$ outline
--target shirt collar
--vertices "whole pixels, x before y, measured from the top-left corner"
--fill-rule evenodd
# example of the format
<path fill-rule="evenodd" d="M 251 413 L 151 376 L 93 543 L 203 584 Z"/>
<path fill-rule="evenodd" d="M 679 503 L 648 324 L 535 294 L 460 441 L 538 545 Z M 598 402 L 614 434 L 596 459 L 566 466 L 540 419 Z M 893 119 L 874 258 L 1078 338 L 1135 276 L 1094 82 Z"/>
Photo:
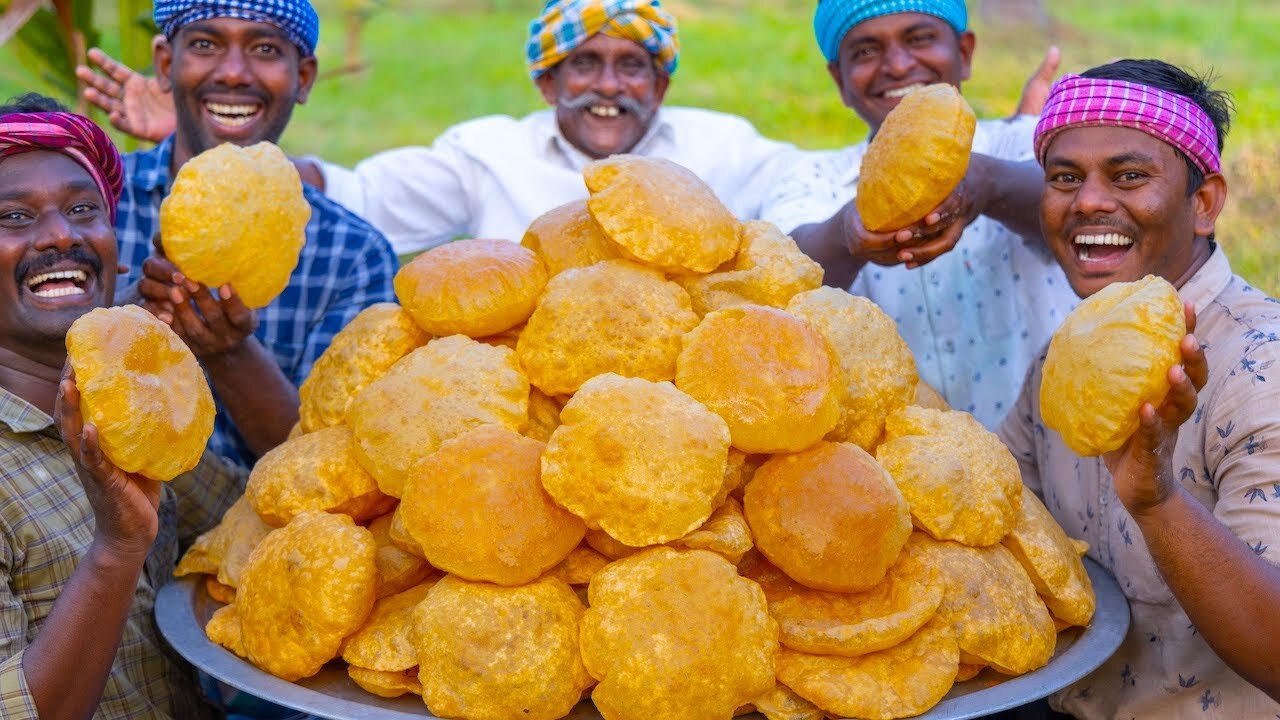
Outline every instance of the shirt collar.
<path fill-rule="evenodd" d="M 1233 276 L 1228 260 L 1216 243 L 1211 243 L 1211 253 L 1208 259 L 1178 291 L 1180 298 L 1185 302 L 1191 302 L 1199 315 L 1227 287 Z"/>
<path fill-rule="evenodd" d="M 140 190 L 147 192 L 167 189 L 170 181 L 170 173 L 169 169 L 174 147 L 175 136 L 171 134 L 155 147 L 149 150 L 138 151 L 131 154 L 130 158 L 133 162 L 133 167 L 130 174 L 132 183 Z"/>
<path fill-rule="evenodd" d="M 49 416 L 26 401 L 4 388 L 0 388 L 0 423 L 6 424 L 16 433 L 34 433 L 53 426 L 53 419 Z"/>
<path fill-rule="evenodd" d="M 555 117 L 555 111 L 553 107 L 545 113 L 546 120 L 538 132 L 542 136 L 538 141 L 540 146 L 545 147 L 548 154 L 558 155 L 567 161 L 570 167 L 580 172 L 593 159 L 571 144 L 564 136 Z M 677 129 L 670 119 L 664 108 L 659 107 L 657 115 L 645 134 L 630 152 L 634 154 L 649 155 L 654 144 L 663 138 L 674 144 L 678 142 Z"/>

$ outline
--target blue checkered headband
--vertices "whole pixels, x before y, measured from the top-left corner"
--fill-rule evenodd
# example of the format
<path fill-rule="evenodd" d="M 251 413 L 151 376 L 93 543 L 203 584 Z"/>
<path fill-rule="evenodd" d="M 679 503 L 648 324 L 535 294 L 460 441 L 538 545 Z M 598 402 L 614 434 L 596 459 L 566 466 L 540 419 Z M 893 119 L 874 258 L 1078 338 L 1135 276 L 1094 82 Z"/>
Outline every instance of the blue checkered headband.
<path fill-rule="evenodd" d="M 963 0 L 819 0 L 814 18 L 814 29 L 819 47 L 828 62 L 834 62 L 837 58 L 840 46 L 846 34 L 856 25 L 867 20 L 885 15 L 899 13 L 921 13 L 935 16 L 945 21 L 958 32 L 964 32 L 967 28 L 967 10 Z"/>
<path fill-rule="evenodd" d="M 305 0 L 155 0 L 153 12 L 154 21 L 164 35 L 170 38 L 182 27 L 196 21 L 224 17 L 267 23 L 280 28 L 299 49 L 303 56 L 314 55 L 319 33 L 319 18 L 311 3 Z"/>

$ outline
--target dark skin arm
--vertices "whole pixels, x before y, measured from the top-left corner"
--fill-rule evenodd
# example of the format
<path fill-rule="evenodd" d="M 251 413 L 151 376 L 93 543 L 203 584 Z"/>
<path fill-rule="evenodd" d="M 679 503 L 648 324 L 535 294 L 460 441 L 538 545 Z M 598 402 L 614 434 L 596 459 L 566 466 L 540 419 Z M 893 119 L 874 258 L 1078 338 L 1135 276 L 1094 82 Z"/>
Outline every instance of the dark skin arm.
<path fill-rule="evenodd" d="M 59 386 L 55 412 L 59 428 L 77 465 L 77 474 L 94 513 L 95 531 L 92 543 L 61 592 L 35 640 L 23 651 L 22 668 L 42 720 L 90 718 L 97 706 L 114 659 L 144 563 L 158 531 L 159 482 L 119 470 L 100 452 L 96 427 L 83 424 L 73 375 L 68 367 Z"/>
<path fill-rule="evenodd" d="M 1170 460 L 1178 429 L 1195 411 L 1198 391 L 1207 381 L 1207 367 L 1201 346 L 1190 333 L 1182 342 L 1183 365 L 1169 369 L 1170 393 L 1158 409 L 1147 403 L 1140 410 L 1140 427 L 1124 447 L 1105 458 L 1114 480 L 1117 495 L 1134 518 L 1166 583 L 1205 641 L 1232 670 L 1280 702 L 1280 654 L 1275 645 L 1280 633 L 1280 619 L 1273 611 L 1280 603 L 1280 570 L 1257 555 L 1183 488 L 1176 477 Z M 1194 330 L 1194 311 L 1187 305 L 1188 328 Z"/>
<path fill-rule="evenodd" d="M 1043 175 L 1035 161 L 1013 162 L 975 153 L 971 157 L 966 176 L 950 195 L 920 223 L 897 231 L 882 233 L 871 232 L 863 225 L 854 201 L 850 201 L 826 221 L 802 226 L 792 231 L 792 236 L 801 250 L 823 266 L 825 284 L 846 289 L 867 262 L 885 265 L 905 264 L 908 269 L 920 267 L 954 248 L 966 227 L 980 215 L 987 215 L 1022 236 L 1040 242 L 1039 204 Z"/>
<path fill-rule="evenodd" d="M 253 334 L 258 322 L 256 312 L 246 307 L 229 284 L 218 288 L 216 296 L 205 286 L 188 279 L 168 259 L 153 256 L 143 263 L 143 277 L 138 284 L 144 306 L 173 329 L 186 343 L 208 374 L 214 392 L 254 454 L 260 457 L 283 442 L 298 419 L 299 398 L 297 389 L 285 375 L 273 357 Z"/>

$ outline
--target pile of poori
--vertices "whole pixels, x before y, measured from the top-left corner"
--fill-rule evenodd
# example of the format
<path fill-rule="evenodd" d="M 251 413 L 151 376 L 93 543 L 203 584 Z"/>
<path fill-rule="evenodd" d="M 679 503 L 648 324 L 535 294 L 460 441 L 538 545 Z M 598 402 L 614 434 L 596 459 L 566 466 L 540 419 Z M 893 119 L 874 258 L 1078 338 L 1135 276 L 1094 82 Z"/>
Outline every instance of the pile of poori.
<path fill-rule="evenodd" d="M 773 225 L 736 220 L 696 177 L 666 161 L 623 156 L 595 162 L 584 171 L 591 199 L 555 209 L 534 222 L 522 242 L 464 239 L 422 254 L 395 280 L 401 306 L 374 306 L 343 330 L 304 384 L 302 421 L 296 434 L 257 463 L 245 498 L 183 557 L 178 573 L 205 573 L 210 595 L 225 602 L 206 627 L 209 638 L 276 676 L 295 681 L 340 658 L 355 684 L 383 698 L 415 693 L 434 716 L 472 720 L 563 717 L 587 697 L 608 720 L 725 720 L 752 707 L 772 720 L 833 717 L 898 718 L 925 713 L 958 682 L 988 668 L 992 677 L 1022 674 L 1047 664 L 1054 653 L 1057 627 L 1088 625 L 1095 603 L 1078 543 L 1067 537 L 1032 493 L 1024 490 L 1009 450 L 967 414 L 919 400 L 915 362 L 891 320 L 873 303 L 821 285 L 821 270 Z"/>

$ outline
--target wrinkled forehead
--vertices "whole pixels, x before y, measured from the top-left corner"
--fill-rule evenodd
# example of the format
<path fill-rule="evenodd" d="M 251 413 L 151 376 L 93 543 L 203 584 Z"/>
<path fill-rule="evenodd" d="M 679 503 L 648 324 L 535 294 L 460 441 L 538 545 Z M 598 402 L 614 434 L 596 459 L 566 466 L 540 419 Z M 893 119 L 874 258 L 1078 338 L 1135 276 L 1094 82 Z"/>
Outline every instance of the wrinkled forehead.
<path fill-rule="evenodd" d="M 0 154 L 0 201 L 27 200 L 52 194 L 67 195 L 90 193 L 101 199 L 101 192 L 93 177 L 79 162 L 64 153 L 49 149 L 33 149 L 17 153 Z"/>

